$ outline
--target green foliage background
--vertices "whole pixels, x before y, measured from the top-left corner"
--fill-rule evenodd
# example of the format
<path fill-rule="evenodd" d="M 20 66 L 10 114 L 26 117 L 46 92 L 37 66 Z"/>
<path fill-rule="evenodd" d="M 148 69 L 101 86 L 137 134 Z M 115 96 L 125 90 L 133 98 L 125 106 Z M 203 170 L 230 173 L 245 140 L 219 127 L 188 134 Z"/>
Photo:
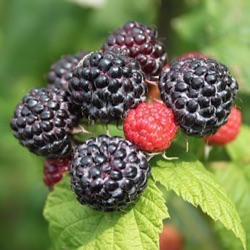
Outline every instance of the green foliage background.
<path fill-rule="evenodd" d="M 249 70 L 250 40 L 249 16 L 250 4 L 248 0 L 235 1 L 231 0 L 193 0 L 189 1 L 153 0 L 109 0 L 103 1 L 103 5 L 96 7 L 84 5 L 80 6 L 70 1 L 62 0 L 0 0 L 0 137 L 0 249 L 33 249 L 40 250 L 49 249 L 50 241 L 48 234 L 48 225 L 42 214 L 43 209 L 48 192 L 42 181 L 42 159 L 32 155 L 19 145 L 12 135 L 9 126 L 9 122 L 16 104 L 33 87 L 46 86 L 45 76 L 51 64 L 65 54 L 74 53 L 82 49 L 90 51 L 99 49 L 107 34 L 124 23 L 128 20 L 137 20 L 158 27 L 160 37 L 163 37 L 168 50 L 170 60 L 180 54 L 190 51 L 200 51 L 213 56 L 227 65 L 239 82 L 240 88 L 237 103 L 243 113 L 244 126 L 241 137 L 234 143 L 228 147 L 217 150 L 213 149 L 211 153 L 212 160 L 207 165 L 209 169 L 215 173 L 221 183 L 226 188 L 239 211 L 246 233 L 250 236 L 250 223 L 248 214 L 250 201 L 250 161 L 248 147 L 250 116 L 248 110 L 250 103 L 250 75 Z M 172 192 L 167 192 L 166 196 L 171 220 L 184 234 L 186 241 L 186 249 L 222 249 L 241 249 L 240 243 L 234 240 L 230 233 L 219 226 L 214 227 L 210 219 L 206 217 L 197 209 L 183 201 Z M 202 144 L 196 143 L 192 144 L 192 139 L 190 143 L 191 150 L 199 155 L 198 147 Z"/>

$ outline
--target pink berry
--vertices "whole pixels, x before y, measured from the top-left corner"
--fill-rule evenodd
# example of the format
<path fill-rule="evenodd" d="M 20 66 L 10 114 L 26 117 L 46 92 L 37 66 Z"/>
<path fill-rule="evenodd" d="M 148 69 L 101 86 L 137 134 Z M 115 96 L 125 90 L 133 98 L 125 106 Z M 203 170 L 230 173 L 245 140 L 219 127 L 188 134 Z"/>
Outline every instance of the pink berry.
<path fill-rule="evenodd" d="M 240 132 L 240 128 L 242 123 L 242 116 L 241 112 L 238 108 L 234 107 L 233 107 L 229 115 L 227 122 L 222 126 L 219 129 L 216 133 L 210 136 L 204 137 L 204 139 L 208 144 L 213 145 L 224 145 L 233 141 L 234 141 Z"/>

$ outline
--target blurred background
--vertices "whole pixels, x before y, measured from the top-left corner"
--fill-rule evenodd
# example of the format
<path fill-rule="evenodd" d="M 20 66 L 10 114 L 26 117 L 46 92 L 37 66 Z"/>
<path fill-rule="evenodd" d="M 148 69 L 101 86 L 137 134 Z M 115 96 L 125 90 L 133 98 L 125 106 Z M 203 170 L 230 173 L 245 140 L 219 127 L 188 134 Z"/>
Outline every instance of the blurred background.
<path fill-rule="evenodd" d="M 45 77 L 52 63 L 58 60 L 62 55 L 73 54 L 81 50 L 92 51 L 99 49 L 108 34 L 129 20 L 134 20 L 156 26 L 167 48 L 169 61 L 176 56 L 191 51 L 200 51 L 216 58 L 227 65 L 240 84 L 240 90 L 238 102 L 243 114 L 243 122 L 249 124 L 250 114 L 248 110 L 250 99 L 250 74 L 249 67 L 250 45 L 250 1 L 246 0 L 235 1 L 229 0 L 126 0 L 15 0 L 0 0 L 0 146 L 0 250 L 27 250 L 31 249 L 40 250 L 49 249 L 50 243 L 48 232 L 48 225 L 42 214 L 43 209 L 49 190 L 43 183 L 43 159 L 30 154 L 25 148 L 21 147 L 11 133 L 9 123 L 16 105 L 31 88 L 47 86 Z M 197 220 L 205 224 L 191 206 L 178 202 L 176 207 L 174 201 L 170 206 L 174 216 L 180 218 L 175 222 L 177 227 L 181 228 L 187 240 L 187 249 L 202 249 L 198 246 L 211 243 L 207 249 L 214 249 L 213 237 L 206 230 L 206 226 L 196 226 Z M 177 216 L 181 206 L 194 215 L 186 224 L 193 223 L 192 229 L 182 227 L 181 216 Z M 200 228 L 204 229 L 199 237 L 192 237 Z M 186 217 L 182 214 L 184 222 Z M 173 201 L 178 200 L 175 196 Z"/>

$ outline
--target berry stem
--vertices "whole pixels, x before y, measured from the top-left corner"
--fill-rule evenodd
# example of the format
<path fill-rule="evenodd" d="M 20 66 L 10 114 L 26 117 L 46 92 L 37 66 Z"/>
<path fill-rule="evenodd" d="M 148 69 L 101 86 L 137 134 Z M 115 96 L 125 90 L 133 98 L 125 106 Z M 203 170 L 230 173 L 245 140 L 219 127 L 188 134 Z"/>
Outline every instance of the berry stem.
<path fill-rule="evenodd" d="M 178 157 L 169 157 L 167 156 L 165 151 L 162 152 L 162 157 L 167 160 L 171 160 L 169 161 L 173 160 L 177 160 L 180 158 Z"/>
<path fill-rule="evenodd" d="M 110 137 L 111 137 L 110 131 L 108 125 L 106 123 L 106 135 Z"/>
<path fill-rule="evenodd" d="M 212 146 L 207 144 L 205 144 L 204 151 L 204 156 L 205 160 L 208 160 L 210 153 L 212 149 Z"/>
<path fill-rule="evenodd" d="M 77 134 L 81 133 L 88 134 L 92 134 L 92 132 L 85 129 L 83 126 L 79 125 L 73 129 L 72 134 Z"/>
<path fill-rule="evenodd" d="M 147 153 L 147 160 L 150 161 L 154 156 L 161 155 L 164 159 L 169 160 L 177 160 L 180 158 L 178 157 L 169 157 L 167 156 L 165 151 L 159 151 L 161 152 Z"/>

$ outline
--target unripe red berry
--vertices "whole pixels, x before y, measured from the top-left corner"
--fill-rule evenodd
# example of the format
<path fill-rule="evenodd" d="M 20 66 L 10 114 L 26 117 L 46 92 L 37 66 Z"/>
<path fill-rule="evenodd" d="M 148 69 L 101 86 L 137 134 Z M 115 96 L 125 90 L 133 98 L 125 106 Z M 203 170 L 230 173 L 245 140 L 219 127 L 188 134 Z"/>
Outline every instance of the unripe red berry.
<path fill-rule="evenodd" d="M 44 175 L 43 180 L 45 185 L 52 189 L 56 183 L 57 183 L 62 179 L 64 174 L 69 171 L 70 158 L 59 158 L 55 159 L 45 159 L 43 167 L 44 167 Z"/>
<path fill-rule="evenodd" d="M 172 225 L 166 225 L 168 224 L 164 225 L 162 233 L 161 232 L 159 240 L 160 246 L 160 250 L 180 250 L 184 249 L 184 242 L 183 237 L 179 231 Z"/>
<path fill-rule="evenodd" d="M 204 137 L 204 139 L 208 144 L 213 145 L 224 145 L 234 141 L 240 132 L 240 130 L 242 122 L 242 116 L 241 112 L 238 108 L 234 107 L 233 107 L 229 115 L 227 122 L 222 126 L 219 129 L 216 133 L 210 136 Z"/>

